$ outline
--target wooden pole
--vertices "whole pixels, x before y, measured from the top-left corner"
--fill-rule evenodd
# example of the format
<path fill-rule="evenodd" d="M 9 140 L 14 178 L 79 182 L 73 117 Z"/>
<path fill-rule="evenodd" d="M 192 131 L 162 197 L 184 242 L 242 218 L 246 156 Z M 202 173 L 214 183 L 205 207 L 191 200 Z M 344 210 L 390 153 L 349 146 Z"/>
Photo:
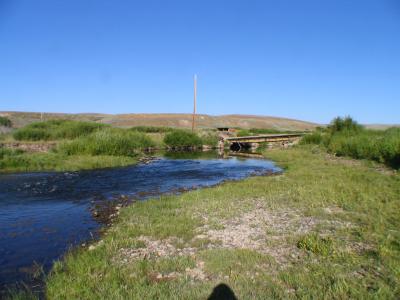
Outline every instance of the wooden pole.
<path fill-rule="evenodd" d="M 193 110 L 192 127 L 192 132 L 194 132 L 195 124 L 196 105 L 197 91 L 197 76 L 195 73 L 194 78 L 194 106 Z"/>

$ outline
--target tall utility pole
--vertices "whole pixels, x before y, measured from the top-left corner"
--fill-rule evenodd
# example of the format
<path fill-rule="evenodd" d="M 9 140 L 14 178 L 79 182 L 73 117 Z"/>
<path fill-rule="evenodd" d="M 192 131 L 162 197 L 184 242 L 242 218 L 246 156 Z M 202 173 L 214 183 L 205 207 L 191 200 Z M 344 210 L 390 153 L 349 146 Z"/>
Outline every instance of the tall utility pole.
<path fill-rule="evenodd" d="M 192 132 L 194 132 L 195 124 L 196 105 L 197 91 L 197 76 L 195 73 L 194 78 L 194 106 L 193 110 L 192 127 Z"/>

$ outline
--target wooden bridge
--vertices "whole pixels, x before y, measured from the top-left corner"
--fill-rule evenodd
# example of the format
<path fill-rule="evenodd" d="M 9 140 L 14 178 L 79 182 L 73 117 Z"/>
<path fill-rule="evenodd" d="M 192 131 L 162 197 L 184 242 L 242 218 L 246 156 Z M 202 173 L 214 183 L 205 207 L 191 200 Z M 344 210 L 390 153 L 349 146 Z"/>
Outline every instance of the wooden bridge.
<path fill-rule="evenodd" d="M 233 151 L 239 151 L 243 149 L 248 149 L 252 148 L 256 144 L 263 143 L 267 143 L 271 145 L 277 145 L 286 146 L 292 143 L 298 142 L 305 133 L 295 133 L 293 134 L 272 134 L 251 136 L 233 137 L 228 137 L 224 138 L 224 141 L 230 143 L 230 149 Z"/>

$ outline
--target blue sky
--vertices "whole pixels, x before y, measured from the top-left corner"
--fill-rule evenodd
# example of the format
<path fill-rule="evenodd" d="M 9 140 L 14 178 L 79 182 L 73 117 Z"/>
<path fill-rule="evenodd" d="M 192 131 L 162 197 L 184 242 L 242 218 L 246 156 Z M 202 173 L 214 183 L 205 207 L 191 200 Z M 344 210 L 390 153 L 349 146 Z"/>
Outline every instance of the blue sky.
<path fill-rule="evenodd" d="M 194 73 L 198 73 L 198 112 L 209 114 L 254 114 L 287 117 L 325 123 L 338 115 L 350 115 L 364 123 L 400 123 L 400 2 L 396 0 L 279 0 L 182 1 L 58 0 L 0 0 L 0 110 L 60 112 L 94 112 L 115 113 L 192 112 L 192 78 Z"/>

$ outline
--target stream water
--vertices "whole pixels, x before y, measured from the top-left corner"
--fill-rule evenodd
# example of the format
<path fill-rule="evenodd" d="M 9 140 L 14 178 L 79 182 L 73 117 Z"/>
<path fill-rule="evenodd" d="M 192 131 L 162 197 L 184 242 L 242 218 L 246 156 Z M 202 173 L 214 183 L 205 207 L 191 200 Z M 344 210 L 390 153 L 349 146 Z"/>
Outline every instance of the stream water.
<path fill-rule="evenodd" d="M 225 180 L 238 180 L 253 175 L 259 175 L 281 171 L 270 161 L 260 159 L 234 158 L 218 158 L 216 154 L 207 154 L 206 158 L 191 153 L 189 156 L 163 156 L 147 164 L 119 168 L 74 172 L 49 172 L 6 174 L 0 174 L 0 291 L 17 286 L 22 282 L 32 288 L 42 285 L 36 275 L 48 272 L 54 260 L 59 259 L 68 249 L 97 237 L 99 229 L 104 225 L 98 219 L 94 218 L 91 209 L 99 201 L 111 200 L 122 195 L 132 198 L 144 199 L 166 193 L 174 193 L 190 188 L 197 188 L 215 185 Z"/>

